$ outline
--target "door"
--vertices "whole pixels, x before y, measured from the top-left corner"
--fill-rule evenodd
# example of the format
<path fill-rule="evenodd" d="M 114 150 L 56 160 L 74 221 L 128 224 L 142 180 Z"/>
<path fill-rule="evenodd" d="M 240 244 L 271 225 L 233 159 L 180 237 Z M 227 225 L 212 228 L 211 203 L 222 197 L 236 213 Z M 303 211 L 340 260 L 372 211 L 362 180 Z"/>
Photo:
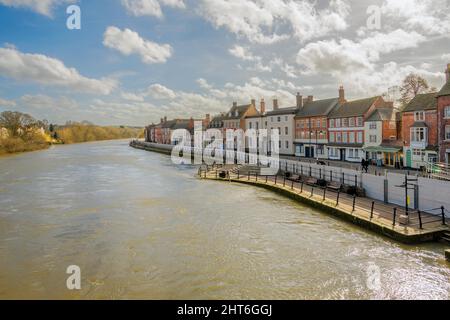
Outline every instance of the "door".
<path fill-rule="evenodd" d="M 340 149 L 340 160 L 343 161 L 345 160 L 345 149 Z"/>
<path fill-rule="evenodd" d="M 310 157 L 313 158 L 314 158 L 314 155 L 315 151 L 314 153 L 315 150 L 312 146 L 310 149 Z"/>
<path fill-rule="evenodd" d="M 406 166 L 410 168 L 412 167 L 412 159 L 411 150 L 407 150 L 406 155 Z"/>
<path fill-rule="evenodd" d="M 310 157 L 310 147 L 305 147 L 305 157 L 308 158 Z"/>

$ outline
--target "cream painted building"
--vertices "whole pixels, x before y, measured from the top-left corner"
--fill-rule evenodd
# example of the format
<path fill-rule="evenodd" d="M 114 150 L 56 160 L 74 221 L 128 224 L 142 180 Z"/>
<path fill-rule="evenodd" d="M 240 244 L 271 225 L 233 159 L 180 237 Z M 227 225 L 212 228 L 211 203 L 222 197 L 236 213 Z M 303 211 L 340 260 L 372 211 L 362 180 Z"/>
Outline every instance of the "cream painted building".
<path fill-rule="evenodd" d="M 277 98 L 273 102 L 273 110 L 266 113 L 267 127 L 270 135 L 272 130 L 279 130 L 279 154 L 284 155 L 293 156 L 295 153 L 294 139 L 295 133 L 295 121 L 294 119 L 298 110 L 298 107 L 283 108 L 279 108 Z"/>

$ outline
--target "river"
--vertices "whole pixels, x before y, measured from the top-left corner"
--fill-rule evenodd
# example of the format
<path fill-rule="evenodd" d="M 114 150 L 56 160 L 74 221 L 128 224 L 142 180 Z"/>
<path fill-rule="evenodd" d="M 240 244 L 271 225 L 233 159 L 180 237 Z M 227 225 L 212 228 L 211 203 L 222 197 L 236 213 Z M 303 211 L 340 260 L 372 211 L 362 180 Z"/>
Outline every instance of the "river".
<path fill-rule="evenodd" d="M 129 148 L 126 141 L 109 141 L 54 147 L 48 150 L 0 158 L 0 298 L 39 299 L 413 299 L 448 299 L 450 290 L 450 266 L 444 259 L 445 246 L 436 243 L 417 246 L 406 246 L 374 234 L 268 191 L 248 186 L 195 179 L 196 167 L 173 165 L 168 156 Z M 70 264 L 81 267 L 81 290 L 68 290 L 66 286 L 66 269 Z"/>

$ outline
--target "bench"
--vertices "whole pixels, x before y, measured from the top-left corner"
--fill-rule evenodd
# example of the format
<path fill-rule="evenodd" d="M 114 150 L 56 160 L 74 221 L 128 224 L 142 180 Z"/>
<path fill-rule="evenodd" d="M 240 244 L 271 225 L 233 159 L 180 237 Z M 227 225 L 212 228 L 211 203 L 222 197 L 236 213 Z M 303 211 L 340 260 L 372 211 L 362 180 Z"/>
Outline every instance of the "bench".
<path fill-rule="evenodd" d="M 341 191 L 342 187 L 342 184 L 339 183 L 335 181 L 331 181 L 333 182 L 329 182 L 327 186 L 328 189 L 336 191 L 336 192 Z"/>
<path fill-rule="evenodd" d="M 300 175 L 297 175 L 295 174 L 291 176 L 292 177 L 286 178 L 291 181 L 298 182 L 302 180 L 300 179 L 302 179 Z"/>
<path fill-rule="evenodd" d="M 317 185 L 318 180 L 317 179 L 313 177 L 310 177 L 306 179 L 305 183 L 308 185 L 314 186 Z"/>

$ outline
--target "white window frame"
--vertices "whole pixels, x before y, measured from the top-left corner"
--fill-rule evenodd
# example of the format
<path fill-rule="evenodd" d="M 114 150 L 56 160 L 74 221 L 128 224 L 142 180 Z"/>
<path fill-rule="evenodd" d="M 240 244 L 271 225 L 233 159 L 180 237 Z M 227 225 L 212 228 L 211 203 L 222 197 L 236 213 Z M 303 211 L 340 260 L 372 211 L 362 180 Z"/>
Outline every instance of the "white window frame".
<path fill-rule="evenodd" d="M 414 113 L 414 121 L 425 121 L 425 111 L 417 111 L 415 112 Z"/>

